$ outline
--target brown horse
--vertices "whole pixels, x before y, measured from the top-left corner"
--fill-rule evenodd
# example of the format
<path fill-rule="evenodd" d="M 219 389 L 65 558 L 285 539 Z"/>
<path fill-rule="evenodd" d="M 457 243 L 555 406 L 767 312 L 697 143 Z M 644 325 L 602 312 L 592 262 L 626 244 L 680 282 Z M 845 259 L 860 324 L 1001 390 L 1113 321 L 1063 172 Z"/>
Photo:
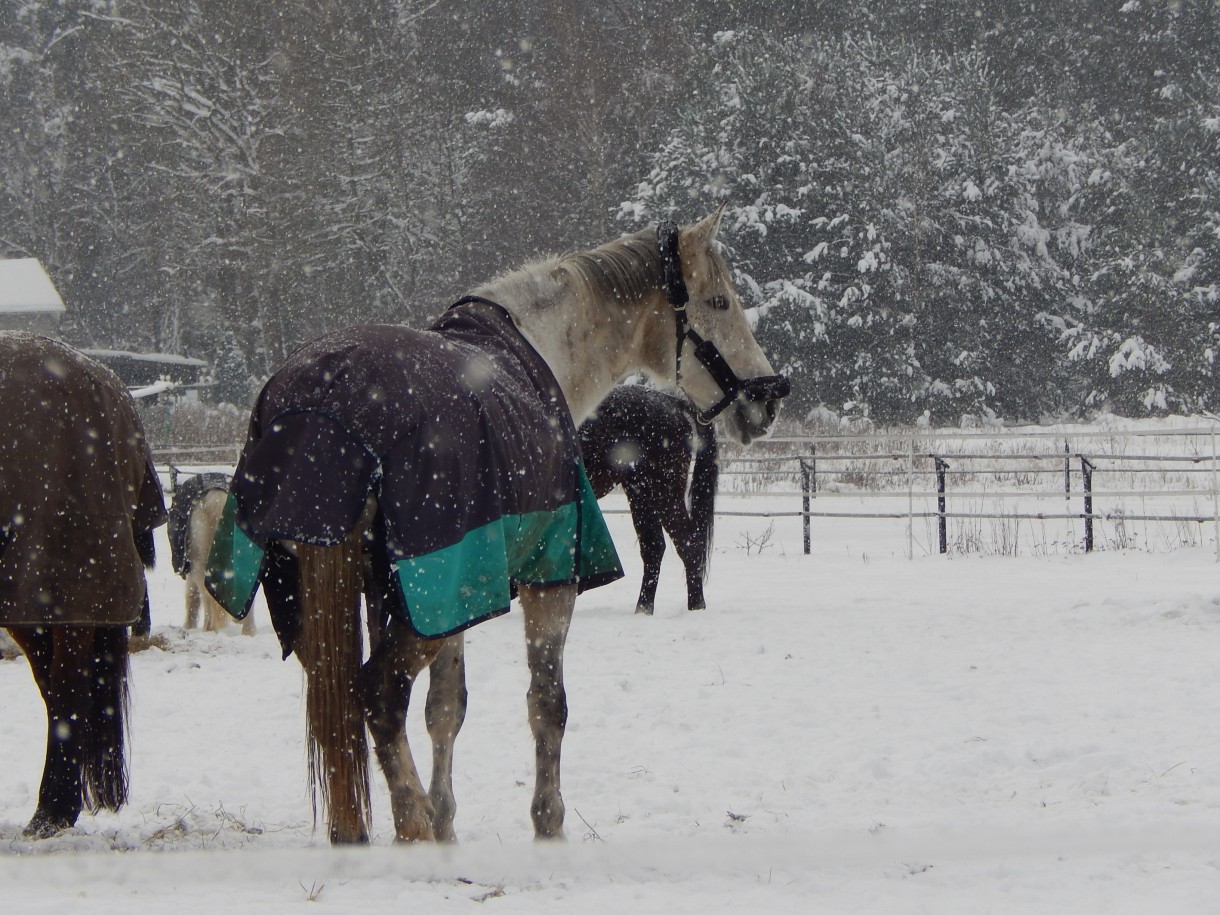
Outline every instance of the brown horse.
<path fill-rule="evenodd" d="M 60 343 L 24 333 L 0 333 L 0 622 L 24 651 L 48 711 L 46 757 L 36 810 L 24 834 L 44 838 L 74 825 L 82 807 L 116 809 L 127 800 L 125 729 L 128 683 L 128 626 L 137 620 L 147 602 L 144 568 L 154 563 L 153 529 L 166 520 L 161 491 L 134 402 L 113 372 Z"/>
<path fill-rule="evenodd" d="M 423 332 L 393 327 L 350 328 L 304 346 L 273 376 L 260 394 L 209 567 L 208 587 L 235 616 L 247 611 L 260 582 L 285 649 L 296 652 L 306 672 L 306 717 L 314 792 L 321 795 L 332 842 L 367 842 L 370 818 L 366 725 L 389 786 L 397 840 L 453 839 L 452 749 L 466 709 L 462 630 L 506 610 L 514 591 L 522 605 L 530 683 L 526 699 L 537 756 L 531 815 L 538 838 L 562 837 L 565 811 L 560 789 L 560 752 L 567 716 L 563 674 L 564 647 L 577 592 L 622 574 L 579 459 L 575 428 L 623 378 L 642 371 L 666 387 L 680 387 L 709 419 L 723 411 L 726 426 L 743 444 L 768 430 L 788 389 L 756 343 L 715 241 L 720 213 L 687 228 L 667 223 L 588 251 L 527 266 L 481 287 Z M 430 667 L 426 722 L 433 745 L 432 784 L 425 793 L 407 742 L 405 722 L 412 683 Z M 385 626 L 363 666 L 359 606 L 361 592 Z"/>
<path fill-rule="evenodd" d="M 615 388 L 579 428 L 582 457 L 595 494 L 599 500 L 620 484 L 627 497 L 644 565 L 643 579 L 635 613 L 653 614 L 667 532 L 685 568 L 688 610 L 705 609 L 704 588 L 712 544 L 718 473 L 718 445 L 713 425 L 699 422 L 695 410 L 686 399 L 638 385 Z"/>

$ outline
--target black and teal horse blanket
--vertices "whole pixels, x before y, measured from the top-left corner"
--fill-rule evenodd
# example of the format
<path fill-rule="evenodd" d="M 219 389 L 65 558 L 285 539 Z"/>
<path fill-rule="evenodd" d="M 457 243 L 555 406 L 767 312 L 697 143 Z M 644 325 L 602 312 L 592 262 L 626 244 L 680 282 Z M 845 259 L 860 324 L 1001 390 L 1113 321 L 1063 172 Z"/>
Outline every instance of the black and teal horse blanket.
<path fill-rule="evenodd" d="M 207 472 L 194 475 L 175 485 L 172 502 L 168 514 L 167 534 L 171 551 L 172 566 L 175 573 L 185 579 L 190 572 L 191 566 L 187 549 L 187 542 L 190 526 L 190 517 L 195 508 L 207 493 L 213 491 L 229 492 L 232 477 L 222 472 Z"/>
<path fill-rule="evenodd" d="M 571 417 L 554 375 L 498 304 L 469 297 L 457 303 L 426 331 L 394 326 L 361 326 L 334 332 L 296 351 L 265 385 L 254 407 L 249 432 L 209 561 L 208 588 L 236 618 L 246 615 L 261 579 L 282 641 L 291 650 L 282 618 L 291 599 L 267 554 L 282 540 L 334 546 L 344 540 L 359 521 L 371 493 L 378 497 L 372 547 L 387 562 L 395 593 L 390 604 L 422 637 L 444 637 L 507 611 L 517 584 L 575 584 L 580 591 L 613 581 L 624 574 L 584 470 Z"/>

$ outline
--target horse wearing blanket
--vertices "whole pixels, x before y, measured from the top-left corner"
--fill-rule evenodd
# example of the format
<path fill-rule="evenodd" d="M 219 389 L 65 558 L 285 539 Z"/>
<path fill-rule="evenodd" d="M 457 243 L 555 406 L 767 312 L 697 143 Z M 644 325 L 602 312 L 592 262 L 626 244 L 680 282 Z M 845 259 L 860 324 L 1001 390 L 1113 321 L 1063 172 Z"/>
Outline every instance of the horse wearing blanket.
<path fill-rule="evenodd" d="M 370 822 L 366 724 L 389 787 L 397 840 L 453 839 L 452 750 L 466 711 L 463 629 L 507 610 L 514 595 L 522 602 L 530 678 L 527 700 L 536 749 L 536 781 L 531 811 L 537 837 L 563 836 L 560 753 L 567 712 L 563 680 L 563 650 L 577 593 L 622 576 L 620 566 L 581 463 L 574 428 L 622 378 L 642 371 L 668 387 L 679 386 L 709 414 L 725 412 L 729 429 L 744 443 L 768 429 L 788 388 L 756 344 L 715 243 L 719 212 L 686 229 L 668 223 L 585 252 L 530 265 L 475 290 L 425 331 L 379 325 L 338 331 L 302 348 L 270 379 L 258 398 L 209 564 L 208 587 L 232 614 L 244 615 L 260 583 L 285 653 L 295 652 L 306 670 L 306 710 L 311 782 L 323 801 L 332 842 L 367 842 Z M 432 780 L 425 793 L 406 740 L 405 721 L 412 682 L 430 667 L 426 721 L 433 748 Z M 364 664 L 358 602 L 363 592 L 378 635 Z"/>
<path fill-rule="evenodd" d="M 226 503 L 231 481 L 229 474 L 218 472 L 205 472 L 193 475 L 181 482 L 174 476 L 174 488 L 167 529 L 173 569 L 184 581 L 185 613 L 183 627 L 189 629 L 200 627 L 207 632 L 223 631 L 231 619 L 206 589 L 204 580 L 213 539 Z M 252 636 L 256 630 L 253 615 L 247 614 L 242 623 L 242 634 Z"/>
<path fill-rule="evenodd" d="M 61 343 L 28 333 L 0 333 L 0 622 L 24 651 L 47 710 L 46 755 L 36 810 L 24 831 L 27 836 L 48 837 L 75 825 L 82 807 L 116 809 L 126 802 L 128 785 L 125 741 L 128 694 L 128 628 L 149 610 L 144 570 L 155 562 L 153 530 L 166 520 L 161 490 L 135 403 L 113 372 Z"/>

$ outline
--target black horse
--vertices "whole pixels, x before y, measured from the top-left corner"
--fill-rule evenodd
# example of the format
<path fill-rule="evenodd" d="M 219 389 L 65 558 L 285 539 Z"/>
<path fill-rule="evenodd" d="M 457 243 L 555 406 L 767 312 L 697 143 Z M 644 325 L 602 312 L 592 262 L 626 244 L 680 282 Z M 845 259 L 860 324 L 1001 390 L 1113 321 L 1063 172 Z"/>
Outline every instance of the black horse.
<path fill-rule="evenodd" d="M 644 564 L 643 580 L 635 612 L 652 615 L 665 543 L 663 531 L 670 535 L 686 571 L 688 610 L 705 608 L 703 588 L 711 552 L 718 473 L 718 445 L 713 425 L 697 422 L 695 409 L 685 399 L 634 384 L 614 389 L 579 430 L 581 448 L 586 470 L 598 499 L 620 484 L 626 493 Z"/>

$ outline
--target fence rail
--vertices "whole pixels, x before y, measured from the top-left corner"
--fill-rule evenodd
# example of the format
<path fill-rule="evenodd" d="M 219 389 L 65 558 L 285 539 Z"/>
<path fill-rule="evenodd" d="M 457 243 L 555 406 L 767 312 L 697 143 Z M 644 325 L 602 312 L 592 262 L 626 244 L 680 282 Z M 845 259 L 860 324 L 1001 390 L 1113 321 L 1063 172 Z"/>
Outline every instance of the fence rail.
<path fill-rule="evenodd" d="M 909 552 L 913 554 L 914 521 L 935 520 L 940 553 L 948 552 L 947 523 L 952 520 L 1064 521 L 1081 523 L 1085 552 L 1094 549 L 1095 522 L 1172 522 L 1214 525 L 1218 562 L 1220 558 L 1220 460 L 1217 456 L 1217 428 L 1199 427 L 1126 430 L 930 431 L 810 436 L 775 436 L 759 444 L 767 453 L 733 454 L 722 448 L 721 477 L 735 483 L 735 495 L 793 499 L 792 510 L 716 510 L 726 517 L 801 518 L 804 553 L 811 553 L 811 526 L 814 520 L 857 519 L 906 520 Z M 213 455 L 221 465 L 235 463 L 241 444 L 205 446 L 169 446 L 153 449 L 156 461 L 189 473 L 189 464 L 208 464 L 199 458 Z M 1099 507 L 1094 502 L 1096 501 L 1193 499 L 1190 512 Z M 906 498 L 906 510 L 833 510 L 822 507 L 829 499 L 888 500 Z M 1003 509 L 1006 502 L 1061 499 L 1058 510 Z M 979 478 L 1015 478 L 1016 484 L 995 490 L 976 485 Z M 1001 506 L 991 511 L 972 510 L 981 499 Z M 1138 484 L 1150 474 L 1159 475 L 1159 485 L 1143 487 Z M 1038 483 L 1051 475 L 1063 481 L 1055 489 Z M 1025 454 L 1011 449 L 1025 441 L 1035 449 Z M 1063 442 L 1063 450 L 1053 452 L 1044 446 L 1049 441 Z M 1138 453 L 1125 453 L 1126 446 L 1141 445 Z M 797 488 L 783 488 L 784 481 L 796 482 Z M 1198 511 L 1204 501 L 1211 511 Z"/>
<path fill-rule="evenodd" d="M 1085 552 L 1094 550 L 1096 522 L 1182 522 L 1214 525 L 1218 562 L 1220 558 L 1220 505 L 1216 429 L 1207 427 L 1187 429 L 999 432 L 923 432 L 771 438 L 766 447 L 791 447 L 795 453 L 730 457 L 722 461 L 722 473 L 731 478 L 799 479 L 799 491 L 768 488 L 768 494 L 801 498 L 801 511 L 758 513 L 765 517 L 801 517 L 804 553 L 811 552 L 811 524 L 814 519 L 867 518 L 908 521 L 908 551 L 913 554 L 913 525 L 916 520 L 936 520 L 939 552 L 948 552 L 947 522 L 954 519 L 1057 520 L 1081 522 Z M 1095 500 L 1155 500 L 1186 498 L 1208 501 L 1211 511 L 1190 513 L 1096 509 Z M 981 511 L 950 509 L 950 502 L 968 500 L 1004 501 L 1061 498 L 1069 508 L 1057 511 Z M 891 499 L 906 496 L 906 511 L 841 511 L 814 509 L 815 502 L 831 499 Z M 984 477 L 1016 476 L 1033 481 L 1053 475 L 1063 480 L 1059 490 L 1032 486 L 995 490 L 968 484 L 955 488 L 950 483 Z M 840 478 L 853 470 L 874 485 L 843 485 Z M 1094 485 L 1099 475 L 1130 481 L 1119 488 Z M 1162 485 L 1141 487 L 1137 484 L 1144 474 L 1160 474 Z M 1028 453 L 1014 452 L 1011 446 L 1024 440 L 1043 447 Z M 1051 438 L 1063 442 L 1063 451 L 1048 452 L 1043 445 Z M 1160 453 L 1145 446 L 1155 438 L 1166 444 Z M 1144 446 L 1136 453 L 1125 453 L 1125 445 L 1139 441 Z M 1205 484 L 1192 486 L 1193 474 L 1208 474 Z M 936 510 L 923 507 L 935 498 Z M 981 441 L 997 447 L 977 447 Z"/>

